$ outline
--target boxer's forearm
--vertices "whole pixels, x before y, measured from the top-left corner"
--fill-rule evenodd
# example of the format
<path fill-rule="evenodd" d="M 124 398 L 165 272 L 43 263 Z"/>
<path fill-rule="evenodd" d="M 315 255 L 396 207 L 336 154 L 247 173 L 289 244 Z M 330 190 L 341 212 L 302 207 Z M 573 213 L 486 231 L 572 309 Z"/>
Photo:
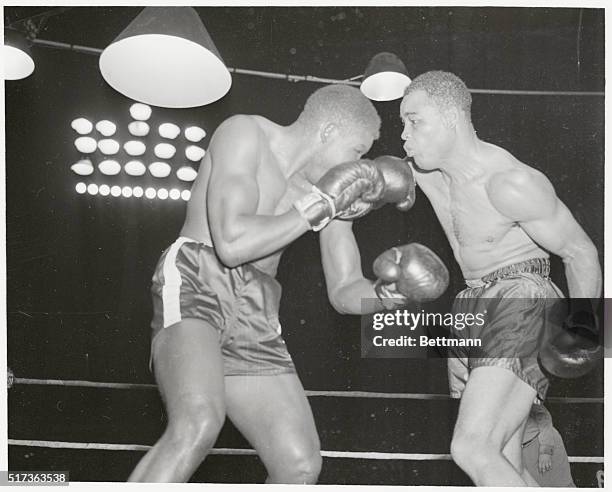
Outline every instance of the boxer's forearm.
<path fill-rule="evenodd" d="M 348 314 L 361 315 L 376 312 L 384 309 L 374 290 L 374 284 L 366 278 L 362 278 L 338 287 L 329 293 L 330 302 L 337 311 L 342 314 Z M 367 302 L 362 302 L 362 300 L 367 299 Z"/>
<path fill-rule="evenodd" d="M 310 229 L 309 225 L 299 214 L 296 210 L 292 210 L 280 216 L 266 215 L 244 215 L 236 217 L 225 227 L 215 235 L 213 230 L 213 240 L 217 252 L 222 262 L 229 267 L 233 267 L 263 258 L 278 251 L 299 237 Z"/>
<path fill-rule="evenodd" d="M 568 284 L 569 292 L 571 298 L 597 298 L 601 295 L 602 289 L 602 273 L 596 248 L 591 245 L 585 245 L 572 255 L 563 258 L 565 266 L 565 272 Z"/>

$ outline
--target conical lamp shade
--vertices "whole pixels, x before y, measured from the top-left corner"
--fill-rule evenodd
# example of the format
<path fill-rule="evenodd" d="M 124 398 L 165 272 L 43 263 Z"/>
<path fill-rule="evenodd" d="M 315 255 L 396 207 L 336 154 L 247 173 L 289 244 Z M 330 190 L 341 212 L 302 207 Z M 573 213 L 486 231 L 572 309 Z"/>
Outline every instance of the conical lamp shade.
<path fill-rule="evenodd" d="M 378 54 L 373 57 L 365 71 L 363 81 L 360 87 L 363 94 L 371 100 L 380 101 L 389 101 L 402 97 L 406 88 L 412 80 L 408 77 L 406 67 L 399 57 L 392 53 L 383 52 Z"/>
<path fill-rule="evenodd" d="M 196 11 L 189 7 L 146 7 L 101 54 L 99 64 L 102 75 L 112 88 L 130 98 L 150 105 L 172 108 L 196 107 L 212 103 L 225 95 L 231 86 L 231 76 L 224 64 L 219 53 Z"/>
<path fill-rule="evenodd" d="M 4 44 L 2 53 L 2 57 L 4 61 L 4 78 L 7 80 L 19 80 L 27 77 L 33 72 L 35 65 L 30 53 L 28 42 L 24 34 L 14 29 L 9 28 L 5 28 L 4 35 Z"/>

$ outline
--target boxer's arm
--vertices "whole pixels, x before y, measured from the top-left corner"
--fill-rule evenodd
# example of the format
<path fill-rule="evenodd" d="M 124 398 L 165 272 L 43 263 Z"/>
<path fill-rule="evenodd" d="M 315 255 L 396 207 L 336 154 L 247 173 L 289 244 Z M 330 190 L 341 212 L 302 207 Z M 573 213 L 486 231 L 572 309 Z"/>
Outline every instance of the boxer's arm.
<path fill-rule="evenodd" d="M 373 299 L 367 303 L 369 308 L 368 312 L 373 312 L 385 309 L 375 293 L 373 282 L 363 277 L 361 265 L 361 256 L 352 229 L 352 222 L 335 220 L 319 233 L 322 262 L 326 281 L 328 295 L 331 305 L 341 314 L 367 314 L 363 309 L 361 299 Z"/>
<path fill-rule="evenodd" d="M 282 215 L 258 215 L 259 190 L 256 177 L 259 166 L 259 144 L 261 137 L 259 127 L 247 116 L 236 116 L 223 123 L 215 133 L 209 147 L 212 166 L 207 192 L 207 209 L 212 238 L 218 255 L 223 263 L 232 267 L 270 255 L 290 243 L 309 229 L 309 225 L 294 208 Z"/>
<path fill-rule="evenodd" d="M 488 194 L 492 204 L 505 216 L 517 222 L 526 233 L 538 244 L 545 249 L 561 257 L 565 265 L 565 271 L 571 298 L 599 298 L 602 287 L 602 275 L 596 248 L 569 210 L 558 198 L 549 180 L 539 172 L 514 171 L 507 173 L 502 173 L 492 178 L 487 188 Z"/>

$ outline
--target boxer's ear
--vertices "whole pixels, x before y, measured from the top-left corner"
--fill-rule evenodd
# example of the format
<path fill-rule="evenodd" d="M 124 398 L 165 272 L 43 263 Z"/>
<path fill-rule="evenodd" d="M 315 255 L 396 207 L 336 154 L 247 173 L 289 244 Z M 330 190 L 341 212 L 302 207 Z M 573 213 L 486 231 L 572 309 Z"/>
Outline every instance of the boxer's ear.
<path fill-rule="evenodd" d="M 334 123 L 326 123 L 321 126 L 320 133 L 320 139 L 322 143 L 326 143 L 335 137 L 338 133 L 338 126 Z"/>

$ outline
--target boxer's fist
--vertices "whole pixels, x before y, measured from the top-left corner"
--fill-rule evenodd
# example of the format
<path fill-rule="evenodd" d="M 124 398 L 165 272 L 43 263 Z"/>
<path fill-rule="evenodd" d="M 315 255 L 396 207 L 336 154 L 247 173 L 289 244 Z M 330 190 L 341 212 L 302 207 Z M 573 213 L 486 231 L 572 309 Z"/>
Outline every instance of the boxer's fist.
<path fill-rule="evenodd" d="M 375 284 L 375 290 L 385 308 L 389 309 L 411 302 L 421 302 L 436 299 L 447 289 L 449 280 L 449 273 L 445 265 L 435 253 L 428 248 L 418 243 L 411 243 L 406 245 L 392 248 L 384 252 L 375 259 L 373 266 L 374 273 L 378 278 Z"/>
<path fill-rule="evenodd" d="M 371 161 L 362 159 L 357 161 L 340 164 L 329 170 L 313 187 L 313 191 L 295 203 L 294 206 L 298 211 L 308 222 L 313 230 L 317 231 L 323 228 L 332 219 L 337 216 L 344 219 L 355 218 L 364 214 L 369 210 L 370 204 L 379 200 L 382 196 L 385 184 L 381 173 Z"/>
<path fill-rule="evenodd" d="M 576 300 L 572 299 L 570 303 L 573 307 L 572 311 L 567 317 L 558 331 L 557 329 L 551 339 L 545 342 L 539 353 L 540 364 L 550 373 L 560 378 L 576 378 L 587 374 L 597 363 L 602 357 L 603 351 L 599 338 L 599 331 L 597 327 L 596 317 L 592 310 L 591 306 L 584 306 L 576 308 Z M 589 299 L 581 299 L 582 303 L 589 303 Z"/>
<path fill-rule="evenodd" d="M 415 201 L 416 193 L 415 179 L 412 170 L 406 160 L 392 156 L 381 156 L 374 159 L 374 165 L 382 172 L 385 182 L 385 188 L 384 193 L 380 200 L 373 207 L 378 208 L 388 203 L 396 203 L 396 208 L 402 211 L 407 211 L 412 207 Z"/>

